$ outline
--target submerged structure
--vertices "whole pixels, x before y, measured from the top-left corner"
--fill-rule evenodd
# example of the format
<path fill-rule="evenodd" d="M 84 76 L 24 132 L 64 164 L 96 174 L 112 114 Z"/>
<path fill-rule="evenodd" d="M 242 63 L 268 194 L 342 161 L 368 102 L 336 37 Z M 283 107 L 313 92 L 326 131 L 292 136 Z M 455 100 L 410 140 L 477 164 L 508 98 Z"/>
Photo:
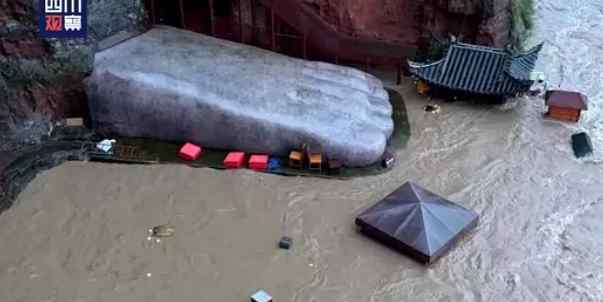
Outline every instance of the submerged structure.
<path fill-rule="evenodd" d="M 287 156 L 291 150 L 306 144 L 320 147 L 327 156 L 338 159 L 347 167 L 365 166 L 377 162 L 383 154 L 394 127 L 389 96 L 380 80 L 369 74 L 352 68 L 292 58 L 258 48 L 170 27 L 161 26 L 96 54 L 93 73 L 88 80 L 87 90 L 93 127 L 123 136 L 149 138 L 179 142 L 190 142 L 203 147 Z"/>
<path fill-rule="evenodd" d="M 395 249 L 405 253 L 423 263 L 432 263 L 447 252 L 463 233 L 477 226 L 479 216 L 474 212 L 441 197 L 411 182 L 407 182 L 382 200 L 356 217 L 356 223 L 362 232 Z"/>
<path fill-rule="evenodd" d="M 409 61 L 410 72 L 415 76 L 426 82 L 431 88 L 449 90 L 460 94 L 484 96 L 505 99 L 528 91 L 534 82 L 530 77 L 541 49 L 542 43 L 523 53 L 513 53 L 507 49 L 500 49 L 463 43 L 453 40 L 444 57 L 436 62 L 428 63 L 420 63 Z"/>
<path fill-rule="evenodd" d="M 545 93 L 545 105 L 549 108 L 545 114 L 546 117 L 563 121 L 578 122 L 580 119 L 582 112 L 588 110 L 588 100 L 586 96 L 578 92 L 558 90 L 550 90 Z"/>

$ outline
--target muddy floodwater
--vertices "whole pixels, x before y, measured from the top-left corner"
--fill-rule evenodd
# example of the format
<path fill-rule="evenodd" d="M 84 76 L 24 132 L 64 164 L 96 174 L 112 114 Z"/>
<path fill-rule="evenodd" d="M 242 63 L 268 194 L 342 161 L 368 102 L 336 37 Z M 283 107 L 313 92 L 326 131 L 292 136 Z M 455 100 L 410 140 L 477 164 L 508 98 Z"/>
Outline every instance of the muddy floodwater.
<path fill-rule="evenodd" d="M 474 105 L 467 103 L 441 103 L 438 115 L 422 111 L 427 101 L 416 96 L 408 81 L 398 88 L 406 103 L 411 131 L 407 147 L 398 151 L 397 166 L 388 173 L 342 181 L 261 174 L 244 170 L 224 171 L 191 168 L 176 165 L 140 166 L 71 162 L 41 174 L 25 189 L 12 208 L 0 215 L 0 239 L 3 243 L 0 261 L 0 301 L 246 301 L 254 290 L 263 288 L 274 296 L 276 301 L 338 301 L 603 301 L 603 167 L 600 162 L 603 139 L 601 77 L 603 73 L 603 1 L 538 1 L 537 29 L 533 39 L 547 42 L 538 66 L 551 79 L 551 85 L 579 89 L 589 95 L 591 104 L 581 124 L 569 125 L 542 120 L 543 101 L 536 98 L 524 98 L 503 106 Z M 453 251 L 428 268 L 355 232 L 353 217 L 409 179 L 478 212 L 481 223 Z M 568 140 L 575 131 L 587 131 L 594 139 L 596 154 L 584 160 L 575 160 Z M 175 227 L 174 236 L 148 241 L 148 228 L 165 223 Z M 283 234 L 294 238 L 291 251 L 278 250 L 276 243 Z"/>

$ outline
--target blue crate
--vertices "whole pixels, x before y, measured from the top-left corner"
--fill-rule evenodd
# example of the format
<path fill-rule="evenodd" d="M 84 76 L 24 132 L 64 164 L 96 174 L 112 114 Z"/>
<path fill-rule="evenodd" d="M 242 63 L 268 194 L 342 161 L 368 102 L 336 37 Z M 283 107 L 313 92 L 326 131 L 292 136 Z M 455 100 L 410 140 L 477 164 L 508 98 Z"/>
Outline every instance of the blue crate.
<path fill-rule="evenodd" d="M 281 168 L 281 160 L 277 158 L 270 158 L 268 164 L 268 170 L 273 171 Z"/>

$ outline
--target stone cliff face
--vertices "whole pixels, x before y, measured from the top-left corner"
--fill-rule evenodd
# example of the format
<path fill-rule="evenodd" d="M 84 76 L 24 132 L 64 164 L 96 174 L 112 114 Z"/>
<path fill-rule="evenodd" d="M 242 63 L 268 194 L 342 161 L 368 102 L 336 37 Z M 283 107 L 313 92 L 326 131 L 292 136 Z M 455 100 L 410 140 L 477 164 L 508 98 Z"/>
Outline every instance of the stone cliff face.
<path fill-rule="evenodd" d="M 468 42 L 503 47 L 508 43 L 511 18 L 511 0 L 415 0 L 411 1 L 401 0 L 303 0 L 313 7 L 325 20 L 341 31 L 352 35 L 376 37 L 386 40 L 397 41 L 409 36 L 415 36 L 417 44 L 421 45 L 433 37 L 444 39 L 450 34 L 461 36 Z"/>
<path fill-rule="evenodd" d="M 89 0 L 89 34 L 88 39 L 67 40 L 41 39 L 36 36 L 38 26 L 36 20 L 37 0 L 0 0 L 0 132 L 13 129 L 20 121 L 41 117 L 52 119 L 73 115 L 81 115 L 86 113 L 84 87 L 82 81 L 92 68 L 93 57 L 97 41 L 122 30 L 129 30 L 143 27 L 146 14 L 140 1 L 127 1 L 113 0 L 105 1 Z"/>
<path fill-rule="evenodd" d="M 417 8 L 414 1 L 396 0 L 304 0 L 310 5 L 315 8 L 320 15 L 328 22 L 341 31 L 353 35 L 376 37 L 386 40 L 402 40 L 410 32 L 414 33 L 417 29 L 414 15 Z"/>
<path fill-rule="evenodd" d="M 89 37 L 85 40 L 45 40 L 37 38 L 36 8 L 38 0 L 0 0 L 0 101 L 0 131 L 13 128 L 18 121 L 25 120 L 37 115 L 53 119 L 71 115 L 80 115 L 86 112 L 82 80 L 91 70 L 93 56 L 97 42 L 118 32 L 144 29 L 147 24 L 143 0 L 89 0 Z M 418 46 L 427 47 L 431 38 L 447 39 L 448 34 L 462 35 L 464 41 L 501 47 L 508 43 L 511 14 L 511 0 L 301 0 L 311 6 L 329 23 L 335 28 L 350 35 L 365 36 L 392 41 L 411 41 Z"/>

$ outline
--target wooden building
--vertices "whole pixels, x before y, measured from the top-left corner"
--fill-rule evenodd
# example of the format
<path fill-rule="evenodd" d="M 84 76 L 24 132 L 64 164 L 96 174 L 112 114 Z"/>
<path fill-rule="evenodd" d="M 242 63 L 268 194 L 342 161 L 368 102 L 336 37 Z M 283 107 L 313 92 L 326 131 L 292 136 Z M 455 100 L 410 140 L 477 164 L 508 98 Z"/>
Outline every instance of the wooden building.
<path fill-rule="evenodd" d="M 525 52 L 519 53 L 512 52 L 507 49 L 501 49 L 463 43 L 453 39 L 444 57 L 439 61 L 428 63 L 420 63 L 408 61 L 410 72 L 428 86 L 430 91 L 443 91 L 447 95 L 467 95 L 503 99 L 514 97 L 528 91 L 534 82 L 529 78 L 543 45 L 540 44 Z"/>
<path fill-rule="evenodd" d="M 578 92 L 558 90 L 548 90 L 545 95 L 545 103 L 548 108 L 547 112 L 545 114 L 546 117 L 558 120 L 565 121 L 575 122 L 579 121 L 582 111 L 588 109 L 586 96 Z"/>

